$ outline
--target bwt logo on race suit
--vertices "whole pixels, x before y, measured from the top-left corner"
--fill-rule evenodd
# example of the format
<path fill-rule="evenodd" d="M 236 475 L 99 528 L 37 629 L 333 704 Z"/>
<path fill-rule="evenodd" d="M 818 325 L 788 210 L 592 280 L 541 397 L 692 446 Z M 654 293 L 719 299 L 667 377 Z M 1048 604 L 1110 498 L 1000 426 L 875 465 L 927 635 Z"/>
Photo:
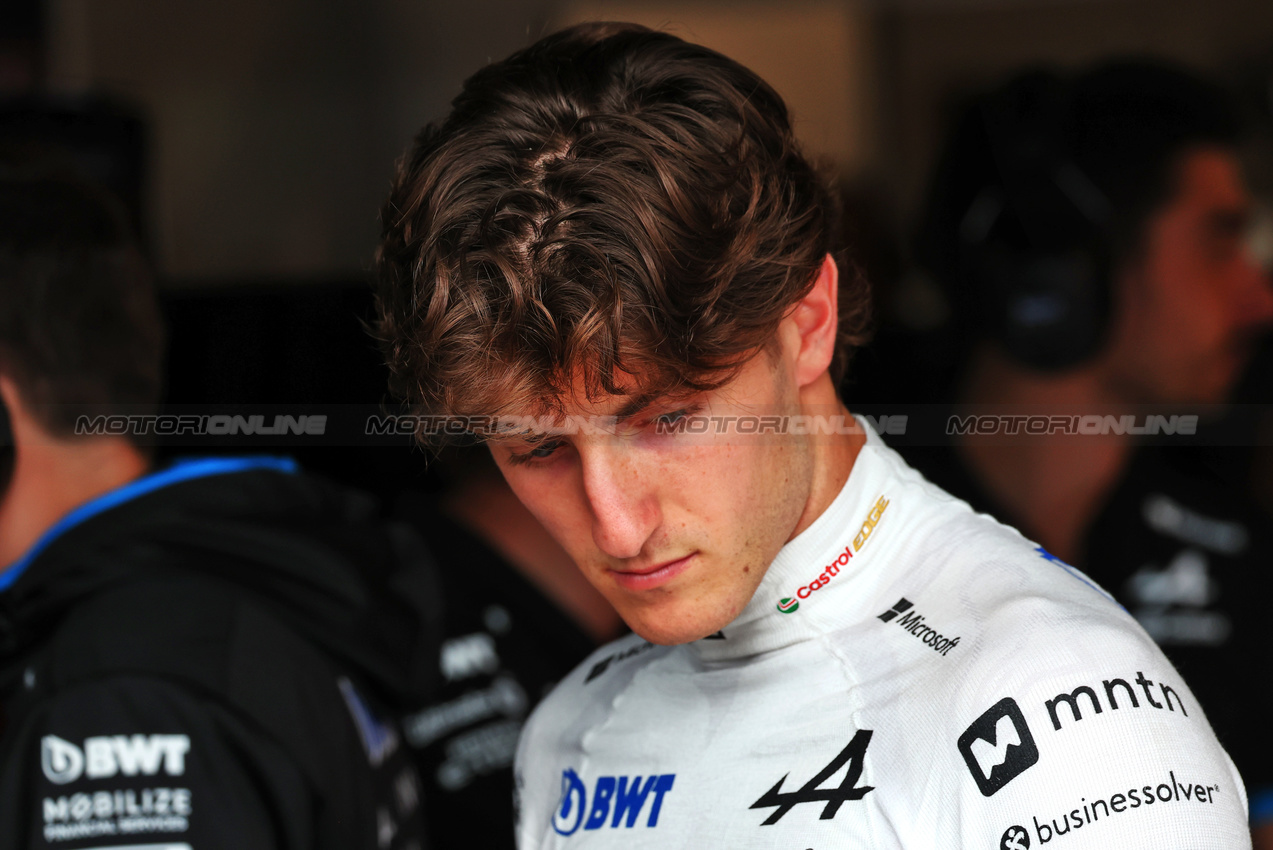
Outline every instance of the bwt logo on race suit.
<path fill-rule="evenodd" d="M 169 776 L 183 775 L 185 770 L 185 757 L 191 748 L 188 735 L 147 735 L 135 734 L 91 737 L 85 740 L 82 748 L 55 735 L 45 735 L 41 742 L 41 766 L 46 777 L 54 784 L 62 785 L 74 782 L 83 776 L 89 779 L 111 778 L 117 775 L 132 776 L 154 776 L 162 769 Z"/>
<path fill-rule="evenodd" d="M 657 826 L 665 794 L 673 788 L 675 774 L 640 776 L 602 776 L 597 779 L 592 791 L 590 809 L 587 789 L 574 769 L 565 769 L 561 775 L 562 796 L 553 817 L 553 828 L 559 835 L 570 836 L 580 829 L 596 830 L 606 826 L 610 828 L 634 828 L 643 810 L 648 810 L 645 826 L 649 828 Z"/>

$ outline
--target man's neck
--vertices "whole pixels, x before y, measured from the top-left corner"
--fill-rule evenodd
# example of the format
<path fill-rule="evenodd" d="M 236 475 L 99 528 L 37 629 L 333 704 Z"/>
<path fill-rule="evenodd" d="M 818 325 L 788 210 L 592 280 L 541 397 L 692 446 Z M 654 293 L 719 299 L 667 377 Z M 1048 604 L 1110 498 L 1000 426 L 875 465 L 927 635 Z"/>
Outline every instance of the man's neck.
<path fill-rule="evenodd" d="M 792 534 L 793 538 L 806 529 L 828 508 L 845 486 L 858 456 L 866 441 L 865 433 L 857 432 L 841 436 L 818 436 L 811 439 L 813 473 L 809 495 L 804 512 Z M 847 420 L 852 415 L 839 398 L 828 374 L 801 391 L 801 413 L 818 417 L 842 417 Z"/>
<path fill-rule="evenodd" d="M 1008 516 L 1055 555 L 1071 562 L 1081 560 L 1083 539 L 1089 525 L 1128 464 L 1135 444 L 1129 435 L 1056 435 L 1040 436 L 967 435 L 956 444 L 957 453 L 991 497 L 1008 512 Z M 962 403 L 975 406 L 1007 406 L 1013 414 L 1107 414 L 1121 411 L 1122 403 L 1108 392 L 1097 367 L 1078 369 L 1054 376 L 1027 372 L 993 350 L 981 350 L 974 358 L 960 398 Z"/>
<path fill-rule="evenodd" d="M 14 433 L 16 452 L 11 478 L 0 505 L 0 572 L 18 559 L 51 527 L 72 510 L 143 475 L 147 470 L 147 459 L 130 443 L 120 438 L 100 437 L 81 439 L 59 439 L 37 430 L 25 428 L 15 420 Z"/>

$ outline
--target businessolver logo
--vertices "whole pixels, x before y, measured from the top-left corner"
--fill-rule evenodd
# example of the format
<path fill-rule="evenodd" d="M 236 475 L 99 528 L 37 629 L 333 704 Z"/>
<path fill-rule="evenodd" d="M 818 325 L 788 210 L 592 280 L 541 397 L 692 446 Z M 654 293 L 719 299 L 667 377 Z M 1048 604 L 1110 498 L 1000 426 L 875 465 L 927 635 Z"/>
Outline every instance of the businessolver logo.
<path fill-rule="evenodd" d="M 1015 825 L 1008 828 L 1000 839 L 999 850 L 1028 850 L 1031 844 L 1029 834 L 1025 828 L 1019 825 Z"/>
<path fill-rule="evenodd" d="M 1019 706 L 1010 696 L 1001 700 L 975 720 L 962 734 L 958 740 L 958 747 L 981 793 L 988 798 L 1039 761 L 1039 751 Z"/>

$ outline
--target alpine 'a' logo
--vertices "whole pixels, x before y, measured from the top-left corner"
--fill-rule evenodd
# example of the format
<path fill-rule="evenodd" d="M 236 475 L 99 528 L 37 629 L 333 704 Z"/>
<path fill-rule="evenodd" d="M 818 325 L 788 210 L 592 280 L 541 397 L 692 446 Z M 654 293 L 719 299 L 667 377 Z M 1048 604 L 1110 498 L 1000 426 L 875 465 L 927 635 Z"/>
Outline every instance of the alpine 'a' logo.
<path fill-rule="evenodd" d="M 983 796 L 991 796 L 1039 760 L 1039 752 L 1019 706 L 1010 696 L 998 702 L 973 722 L 958 739 L 958 747 Z"/>
<path fill-rule="evenodd" d="M 783 597 L 777 605 L 777 609 L 782 613 L 787 614 L 795 612 L 799 607 L 799 602 L 795 598 L 787 597 Z"/>
<path fill-rule="evenodd" d="M 873 730 L 859 730 L 847 746 L 827 765 L 816 775 L 796 791 L 784 793 L 780 790 L 789 774 L 785 775 L 768 791 L 748 808 L 755 809 L 776 807 L 776 809 L 761 825 L 774 825 L 798 804 L 825 802 L 819 819 L 826 820 L 834 818 L 843 802 L 861 800 L 867 793 L 873 790 L 873 786 L 855 787 L 862 774 L 866 749 L 873 734 Z M 837 788 L 821 789 L 821 785 L 847 764 L 848 768 L 845 777 Z"/>

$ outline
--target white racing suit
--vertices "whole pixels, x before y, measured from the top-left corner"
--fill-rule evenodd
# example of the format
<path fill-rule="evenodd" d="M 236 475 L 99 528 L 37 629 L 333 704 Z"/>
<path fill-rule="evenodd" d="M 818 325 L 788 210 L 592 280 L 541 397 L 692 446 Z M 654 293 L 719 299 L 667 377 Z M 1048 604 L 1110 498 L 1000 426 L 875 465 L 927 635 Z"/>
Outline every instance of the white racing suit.
<path fill-rule="evenodd" d="M 600 650 L 564 680 L 537 709 L 521 739 L 517 767 L 520 848 L 659 848 L 777 848 L 803 850 L 967 848 L 971 850 L 1249 848 L 1244 785 L 1186 684 L 1136 622 L 1092 582 L 1016 532 L 930 485 L 871 432 L 846 485 L 825 513 L 781 550 L 744 612 L 717 635 L 683 646 L 655 647 L 632 635 Z"/>

